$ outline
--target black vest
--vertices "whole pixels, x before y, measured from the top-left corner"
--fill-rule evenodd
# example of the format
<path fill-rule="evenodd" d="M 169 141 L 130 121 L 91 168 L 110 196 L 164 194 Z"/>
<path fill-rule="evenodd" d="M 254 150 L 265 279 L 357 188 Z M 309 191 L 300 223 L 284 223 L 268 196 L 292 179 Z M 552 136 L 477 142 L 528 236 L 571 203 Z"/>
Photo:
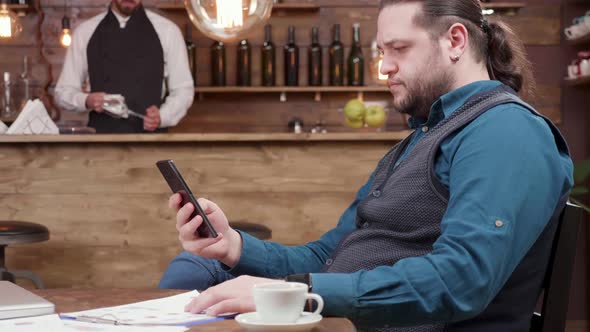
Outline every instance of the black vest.
<path fill-rule="evenodd" d="M 145 114 L 147 108 L 153 105 L 160 107 L 162 102 L 161 96 L 164 73 L 164 61 L 163 50 L 158 36 L 142 5 L 130 17 L 125 27 L 121 30 L 119 22 L 110 7 L 106 16 L 100 23 L 89 41 L 87 49 L 88 71 L 92 92 L 104 92 L 108 94 L 120 94 L 124 96 L 129 109 L 141 114 Z M 89 112 L 89 126 L 95 128 L 98 133 L 143 133 L 143 119 L 131 117 L 125 119 L 117 119 L 103 113 Z"/>
<path fill-rule="evenodd" d="M 522 102 L 507 85 L 474 96 L 447 118 L 431 128 L 394 170 L 394 165 L 409 142 L 410 137 L 399 144 L 383 157 L 376 168 L 370 194 L 359 203 L 357 211 L 357 229 L 341 241 L 324 267 L 325 272 L 338 273 L 350 273 L 364 269 L 370 270 L 380 266 L 389 266 L 404 258 L 422 256 L 431 252 L 433 244 L 440 235 L 440 224 L 448 204 L 449 192 L 439 181 L 434 172 L 435 158 L 441 142 L 450 135 L 468 124 L 489 109 L 504 103 L 516 103 L 541 116 L 532 107 Z M 505 332 L 529 331 L 532 314 L 541 289 L 560 212 L 563 208 L 567 199 L 566 194 L 561 199 L 545 229 L 496 296 L 480 314 L 468 320 L 457 322 L 447 322 L 418 326 L 394 328 L 386 327 L 396 323 L 389 318 L 392 314 L 387 307 L 380 308 L 380 313 L 372 321 L 354 321 L 358 328 L 374 331 L 419 332 L 465 331 L 474 332 Z M 565 141 L 557 129 L 550 121 L 543 117 L 550 127 L 559 151 L 570 154 Z"/>

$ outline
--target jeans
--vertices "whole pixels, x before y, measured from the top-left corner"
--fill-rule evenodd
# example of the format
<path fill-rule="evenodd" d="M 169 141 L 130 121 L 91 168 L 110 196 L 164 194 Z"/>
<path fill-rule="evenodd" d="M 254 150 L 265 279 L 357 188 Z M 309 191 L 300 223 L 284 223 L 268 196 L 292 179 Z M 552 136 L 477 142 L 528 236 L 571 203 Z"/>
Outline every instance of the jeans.
<path fill-rule="evenodd" d="M 236 278 L 232 275 L 222 269 L 220 261 L 204 258 L 184 251 L 173 259 L 164 273 L 159 283 L 158 288 L 171 289 L 182 289 L 191 290 L 195 289 L 200 291 L 205 290 L 210 287 L 231 279 Z"/>

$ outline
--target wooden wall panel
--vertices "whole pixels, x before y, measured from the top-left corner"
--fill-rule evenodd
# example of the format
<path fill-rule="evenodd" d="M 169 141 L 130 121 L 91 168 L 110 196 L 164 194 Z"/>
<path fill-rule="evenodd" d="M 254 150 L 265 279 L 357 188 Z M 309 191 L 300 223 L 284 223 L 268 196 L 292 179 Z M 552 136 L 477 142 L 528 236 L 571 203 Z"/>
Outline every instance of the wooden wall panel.
<path fill-rule="evenodd" d="M 157 159 L 173 158 L 196 194 L 218 202 L 231 221 L 245 220 L 266 225 L 272 229 L 274 241 L 289 244 L 300 244 L 317 238 L 336 224 L 341 214 L 353 199 L 356 191 L 365 181 L 379 159 L 391 147 L 389 142 L 295 142 L 291 143 L 163 143 L 73 144 L 2 144 L 0 151 L 0 220 L 22 220 L 42 223 L 50 229 L 51 238 L 48 242 L 11 246 L 7 249 L 7 266 L 13 269 L 31 269 L 39 273 L 49 287 L 154 287 L 168 263 L 181 249 L 175 228 L 174 214 L 167 207 L 169 190 L 154 164 Z"/>

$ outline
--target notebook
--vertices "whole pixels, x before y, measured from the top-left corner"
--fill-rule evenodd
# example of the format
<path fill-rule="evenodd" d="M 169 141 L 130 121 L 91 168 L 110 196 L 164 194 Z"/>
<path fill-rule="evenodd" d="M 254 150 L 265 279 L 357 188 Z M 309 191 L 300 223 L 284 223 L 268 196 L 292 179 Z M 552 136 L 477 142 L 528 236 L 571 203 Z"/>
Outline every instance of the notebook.
<path fill-rule="evenodd" d="M 54 313 L 55 309 L 54 304 L 13 283 L 6 281 L 0 281 L 0 319 L 5 319 L 12 318 L 33 316 L 50 314 Z"/>

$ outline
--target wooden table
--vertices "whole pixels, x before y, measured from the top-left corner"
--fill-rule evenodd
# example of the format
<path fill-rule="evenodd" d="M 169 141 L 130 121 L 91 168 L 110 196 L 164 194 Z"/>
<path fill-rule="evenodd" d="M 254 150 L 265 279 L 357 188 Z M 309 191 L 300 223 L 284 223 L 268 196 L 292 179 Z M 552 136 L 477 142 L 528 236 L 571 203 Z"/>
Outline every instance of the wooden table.
<path fill-rule="evenodd" d="M 173 295 L 183 292 L 176 290 L 142 289 L 44 289 L 32 291 L 55 304 L 57 313 L 77 311 L 125 304 L 164 297 Z M 329 332 L 333 331 L 346 332 L 355 332 L 356 330 L 353 324 L 348 320 L 344 318 L 324 318 L 319 325 L 314 328 L 311 332 Z M 226 331 L 242 331 L 241 327 L 232 319 L 223 321 L 191 327 L 190 331 L 195 332 Z"/>

